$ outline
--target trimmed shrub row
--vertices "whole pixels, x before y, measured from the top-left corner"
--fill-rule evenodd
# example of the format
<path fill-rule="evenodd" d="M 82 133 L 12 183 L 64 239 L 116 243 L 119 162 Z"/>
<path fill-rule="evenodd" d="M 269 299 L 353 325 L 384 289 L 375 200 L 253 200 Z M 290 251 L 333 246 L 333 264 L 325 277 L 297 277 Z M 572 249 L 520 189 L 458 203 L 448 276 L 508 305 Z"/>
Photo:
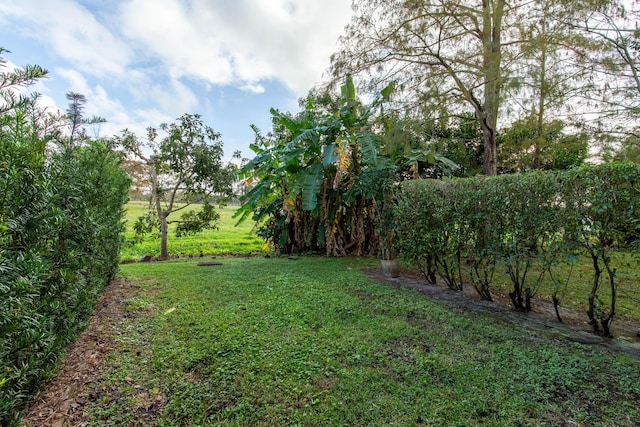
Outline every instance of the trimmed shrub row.
<path fill-rule="evenodd" d="M 543 171 L 501 176 L 442 180 L 417 180 L 404 182 L 399 193 L 395 217 L 398 235 L 397 244 L 404 260 L 422 271 L 428 281 L 433 282 L 438 274 L 451 289 L 460 290 L 463 283 L 471 282 L 483 299 L 491 300 L 490 291 L 497 263 L 504 265 L 512 286 L 509 295 L 516 310 L 528 311 L 545 274 L 559 286 L 567 279 L 559 276 L 558 264 L 579 252 L 585 253 L 591 258 L 594 268 L 589 291 L 588 312 L 589 320 L 595 330 L 610 336 L 610 324 L 615 314 L 616 268 L 610 255 L 612 250 L 630 248 L 640 240 L 640 165 L 617 163 L 599 165 L 585 165 L 568 171 L 554 172 Z M 596 304 L 602 287 L 607 287 L 609 306 L 603 309 Z M 531 267 L 534 262 L 543 266 L 534 276 Z M 553 298 L 557 310 L 558 299 L 555 292 Z"/>
<path fill-rule="evenodd" d="M 55 140 L 56 135 L 47 135 L 29 113 L 19 110 L 0 118 L 0 425 L 13 425 L 17 423 L 19 411 L 27 398 L 35 392 L 38 384 L 49 375 L 60 354 L 86 323 L 99 293 L 116 272 L 122 243 L 123 220 L 129 180 L 120 168 L 120 159 L 105 143 L 91 142 L 80 146 Z"/>

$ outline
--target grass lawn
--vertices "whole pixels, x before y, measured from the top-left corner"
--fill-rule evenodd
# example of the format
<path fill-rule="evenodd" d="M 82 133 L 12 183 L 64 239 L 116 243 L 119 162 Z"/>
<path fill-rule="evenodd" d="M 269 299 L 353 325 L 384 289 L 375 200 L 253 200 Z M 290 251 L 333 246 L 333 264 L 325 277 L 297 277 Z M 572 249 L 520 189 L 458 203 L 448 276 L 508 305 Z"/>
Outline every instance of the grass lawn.
<path fill-rule="evenodd" d="M 206 230 L 196 235 L 175 238 L 175 225 L 169 225 L 168 248 L 170 255 L 185 255 L 202 253 L 206 254 L 248 254 L 254 251 L 260 251 L 264 241 L 252 232 L 253 222 L 248 220 L 235 228 L 237 220 L 232 218 L 238 206 L 228 206 L 218 209 L 220 219 L 217 230 Z M 146 255 L 160 255 L 160 241 L 158 236 L 148 235 L 142 242 L 135 245 L 128 245 L 123 249 L 121 257 L 122 261 L 135 261 Z M 149 202 L 139 201 L 130 201 L 126 206 L 127 231 L 124 236 L 129 240 L 133 237 L 133 225 L 139 216 L 146 214 Z M 169 220 L 178 220 L 182 212 L 177 212 L 169 216 Z"/>
<path fill-rule="evenodd" d="M 196 267 L 196 259 L 122 265 L 120 274 L 140 289 L 139 295 L 127 302 L 128 316 L 117 324 L 118 350 L 111 353 L 99 380 L 101 388 L 110 392 L 86 404 L 84 409 L 91 416 L 86 425 L 101 426 L 328 425 L 537 426 L 541 425 L 634 426 L 640 423 L 640 362 L 601 348 L 563 341 L 492 318 L 439 304 L 412 290 L 395 288 L 367 278 L 360 269 L 378 265 L 374 259 L 257 258 L 223 258 L 221 267 Z"/>

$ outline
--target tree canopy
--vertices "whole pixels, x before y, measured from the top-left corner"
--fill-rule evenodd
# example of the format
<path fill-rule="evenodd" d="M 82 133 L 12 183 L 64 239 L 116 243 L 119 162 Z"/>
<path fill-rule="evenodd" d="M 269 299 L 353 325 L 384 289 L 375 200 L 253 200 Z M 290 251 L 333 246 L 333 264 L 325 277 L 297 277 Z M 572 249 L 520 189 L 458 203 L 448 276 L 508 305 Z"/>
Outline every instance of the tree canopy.
<path fill-rule="evenodd" d="M 635 12 L 615 1 L 593 0 L 574 1 L 544 0 L 506 2 L 502 0 L 480 1 L 353 0 L 355 14 L 340 41 L 340 49 L 332 57 L 331 75 L 338 82 L 348 73 L 357 76 L 368 90 L 375 91 L 392 81 L 397 81 L 398 91 L 390 107 L 410 115 L 416 112 L 437 122 L 471 112 L 482 135 L 483 174 L 492 175 L 498 173 L 497 138 L 501 131 L 517 121 L 533 117 L 537 136 L 532 146 L 534 168 L 542 168 L 540 155 L 544 144 L 545 124 L 560 118 L 570 133 L 577 133 L 604 118 L 614 119 L 609 112 L 612 103 L 619 106 L 636 98 L 632 89 L 637 80 L 637 34 L 631 28 Z"/>
<path fill-rule="evenodd" d="M 235 167 L 223 163 L 223 151 L 221 135 L 203 123 L 200 115 L 184 114 L 174 123 L 165 123 L 160 125 L 161 137 L 157 128 L 148 128 L 146 141 L 140 138 L 130 131 L 125 130 L 116 138 L 116 142 L 128 155 L 146 166 L 148 183 L 150 187 L 150 205 L 152 209 L 149 215 L 141 217 L 135 225 L 136 232 L 143 234 L 155 229 L 159 229 L 161 241 L 160 257 L 164 259 L 168 258 L 167 242 L 168 226 L 173 223 L 177 224 L 176 236 L 195 233 L 214 226 L 219 216 L 214 207 L 214 203 L 223 203 L 232 194 L 232 184 L 235 178 Z M 179 211 L 184 212 L 179 220 L 169 220 L 169 215 Z M 199 209 L 186 209 L 196 203 L 201 205 Z"/>

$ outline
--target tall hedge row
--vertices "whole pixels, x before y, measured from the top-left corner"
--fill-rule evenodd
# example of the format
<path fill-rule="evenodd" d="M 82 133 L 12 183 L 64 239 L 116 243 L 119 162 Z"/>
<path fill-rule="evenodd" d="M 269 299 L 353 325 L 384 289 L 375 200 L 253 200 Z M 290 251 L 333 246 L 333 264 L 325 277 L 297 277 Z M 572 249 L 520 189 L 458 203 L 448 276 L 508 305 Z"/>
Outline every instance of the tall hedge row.
<path fill-rule="evenodd" d="M 497 262 L 504 267 L 512 285 L 509 295 L 515 309 L 528 311 L 545 273 L 557 284 L 566 279 L 559 276 L 558 264 L 578 252 L 586 253 L 593 263 L 593 275 L 589 286 L 588 315 L 593 328 L 610 336 L 610 325 L 615 313 L 616 284 L 615 279 L 616 266 L 610 255 L 612 250 L 633 248 L 640 240 L 640 165 L 616 163 L 598 165 L 587 165 L 564 172 L 545 172 L 445 180 L 416 180 L 403 183 L 398 198 L 396 218 L 398 236 L 397 243 L 404 259 L 424 272 L 426 278 L 432 282 L 438 274 L 453 289 L 461 290 L 463 281 L 472 283 L 483 299 L 491 299 L 490 289 Z M 607 291 L 607 307 L 598 306 L 599 295 Z M 533 275 L 531 267 L 534 262 L 541 266 Z"/>
<path fill-rule="evenodd" d="M 37 384 L 46 378 L 64 348 L 82 328 L 91 312 L 98 294 L 116 272 L 122 240 L 123 220 L 129 180 L 120 168 L 120 159 L 105 143 L 93 142 L 78 145 L 56 139 L 60 134 L 48 132 L 28 109 L 21 109 L 0 117 L 0 425 L 12 425 L 17 422 L 18 414 L 27 397 L 35 391 Z"/>

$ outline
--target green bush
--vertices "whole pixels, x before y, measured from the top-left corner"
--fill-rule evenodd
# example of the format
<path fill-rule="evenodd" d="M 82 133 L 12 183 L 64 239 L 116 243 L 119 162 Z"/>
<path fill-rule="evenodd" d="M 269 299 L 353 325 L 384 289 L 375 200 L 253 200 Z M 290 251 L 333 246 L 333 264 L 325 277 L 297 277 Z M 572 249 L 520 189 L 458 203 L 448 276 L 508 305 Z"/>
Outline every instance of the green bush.
<path fill-rule="evenodd" d="M 120 158 L 104 143 L 95 142 L 73 145 L 60 141 L 57 134 L 48 134 L 38 125 L 39 113 L 33 106 L 24 106 L 0 116 L 0 425 L 14 425 L 22 405 L 43 379 L 47 377 L 64 347 L 77 335 L 91 313 L 98 294 L 117 271 L 123 228 L 124 204 L 127 200 L 129 180 L 120 168 Z"/>
<path fill-rule="evenodd" d="M 588 314 L 590 323 L 596 331 L 601 331 L 605 336 L 610 336 L 610 326 L 616 312 L 616 284 L 615 277 L 618 266 L 612 261 L 611 250 L 626 248 L 634 248 L 640 240 L 640 165 L 628 163 L 609 163 L 592 167 L 583 167 L 568 171 L 566 175 L 565 203 L 567 207 L 566 224 L 567 241 L 580 246 L 591 258 L 594 269 L 588 299 Z M 603 297 L 598 293 L 604 280 L 608 286 L 609 296 Z"/>
<path fill-rule="evenodd" d="M 630 248 L 640 240 L 640 165 L 611 163 L 600 165 L 589 165 L 563 172 L 545 172 L 435 181 L 427 180 L 405 182 L 401 188 L 396 214 L 398 245 L 405 260 L 425 272 L 437 272 L 451 289 L 461 289 L 464 270 L 483 299 L 490 299 L 490 287 L 497 260 L 504 266 L 513 288 L 509 294 L 515 309 L 527 311 L 531 309 L 531 299 L 536 295 L 544 274 L 548 274 L 558 289 L 567 279 L 554 274 L 554 268 L 576 253 L 576 248 L 581 248 L 592 258 L 594 270 L 589 299 L 589 319 L 595 330 L 610 336 L 610 324 L 615 314 L 615 267 L 610 255 L 610 250 Z M 609 294 L 604 300 L 598 295 L 603 279 L 608 282 Z M 534 262 L 543 266 L 532 278 L 531 267 Z M 557 289 L 551 294 L 557 303 Z"/>

